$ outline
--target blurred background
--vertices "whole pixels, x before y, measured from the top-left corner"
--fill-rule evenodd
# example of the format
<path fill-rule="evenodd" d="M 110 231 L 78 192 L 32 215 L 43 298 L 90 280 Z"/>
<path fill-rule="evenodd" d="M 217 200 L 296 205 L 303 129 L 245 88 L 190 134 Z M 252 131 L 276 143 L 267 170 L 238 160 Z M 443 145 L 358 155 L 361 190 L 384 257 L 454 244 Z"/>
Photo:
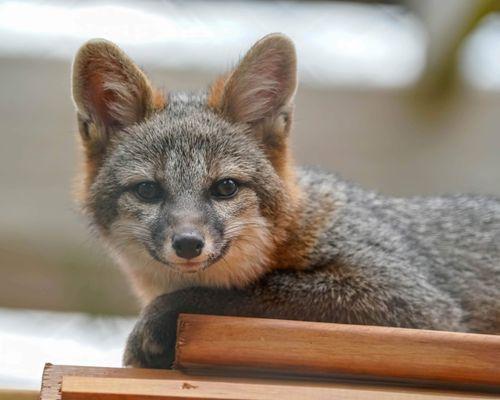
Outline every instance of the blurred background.
<path fill-rule="evenodd" d="M 89 38 L 104 37 L 117 43 L 142 66 L 156 84 L 169 90 L 192 89 L 206 86 L 216 75 L 229 69 L 257 39 L 270 32 L 281 31 L 293 38 L 298 50 L 300 87 L 298 92 L 293 143 L 297 160 L 303 164 L 320 165 L 362 185 L 389 195 L 403 196 L 466 192 L 500 195 L 500 21 L 500 2 L 481 0 L 331 1 L 163 1 L 0 1 L 0 387 L 37 388 L 44 361 L 100 365 L 119 365 L 123 343 L 139 307 L 122 276 L 90 233 L 72 198 L 73 181 L 78 164 L 75 115 L 70 96 L 70 69 L 72 57 L 79 46 Z"/>

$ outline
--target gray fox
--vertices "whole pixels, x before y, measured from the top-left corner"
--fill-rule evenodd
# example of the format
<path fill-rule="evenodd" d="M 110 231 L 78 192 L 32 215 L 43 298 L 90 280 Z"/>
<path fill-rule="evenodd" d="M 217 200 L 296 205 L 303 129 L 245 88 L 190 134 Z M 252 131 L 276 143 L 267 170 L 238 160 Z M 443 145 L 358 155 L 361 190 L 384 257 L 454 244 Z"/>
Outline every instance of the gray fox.
<path fill-rule="evenodd" d="M 124 359 L 125 365 L 168 368 L 172 361 L 177 313 L 187 312 L 489 333 L 500 332 L 500 200 L 490 197 L 461 195 L 430 198 L 390 198 L 368 191 L 321 170 L 294 166 L 289 142 L 297 80 L 295 47 L 290 39 L 281 34 L 270 34 L 256 43 L 231 72 L 219 78 L 206 89 L 193 93 L 164 93 L 155 89 L 143 72 L 115 45 L 103 39 L 89 41 L 80 48 L 73 63 L 72 92 L 77 111 L 84 167 L 78 196 L 83 209 L 100 238 L 123 269 L 145 307 L 128 341 Z"/>

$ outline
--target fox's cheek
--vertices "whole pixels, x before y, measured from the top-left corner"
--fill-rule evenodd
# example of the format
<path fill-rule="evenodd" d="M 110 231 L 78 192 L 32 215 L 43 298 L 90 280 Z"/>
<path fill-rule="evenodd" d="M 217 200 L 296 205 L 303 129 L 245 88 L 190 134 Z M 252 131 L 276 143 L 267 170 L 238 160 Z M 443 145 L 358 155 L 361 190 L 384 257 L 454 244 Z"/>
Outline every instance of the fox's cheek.
<path fill-rule="evenodd" d="M 233 198 L 225 200 L 214 201 L 213 206 L 220 218 L 225 222 L 227 222 L 235 218 L 239 218 L 250 210 L 259 208 L 259 200 L 256 193 L 252 190 L 248 188 L 242 188 L 237 195 Z"/>

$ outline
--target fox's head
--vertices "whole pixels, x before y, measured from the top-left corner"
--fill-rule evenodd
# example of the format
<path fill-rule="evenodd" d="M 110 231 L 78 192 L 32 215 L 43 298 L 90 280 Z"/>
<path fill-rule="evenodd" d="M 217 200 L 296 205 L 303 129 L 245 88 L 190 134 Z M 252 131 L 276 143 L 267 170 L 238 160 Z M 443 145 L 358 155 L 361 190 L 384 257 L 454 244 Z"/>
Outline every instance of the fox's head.
<path fill-rule="evenodd" d="M 287 231 L 300 196 L 295 184 L 288 143 L 294 96 L 297 84 L 295 51 L 292 42 L 283 35 L 273 34 L 263 38 L 252 47 L 232 72 L 220 78 L 206 90 L 195 93 L 161 93 L 155 90 L 146 76 L 116 45 L 104 40 L 92 40 L 82 46 L 75 57 L 73 68 L 73 98 L 76 105 L 85 165 L 81 198 L 84 210 L 115 256 L 134 279 L 139 292 L 147 299 L 165 290 L 195 284 L 221 286 L 240 286 L 254 280 L 276 264 L 275 253 L 287 238 Z"/>

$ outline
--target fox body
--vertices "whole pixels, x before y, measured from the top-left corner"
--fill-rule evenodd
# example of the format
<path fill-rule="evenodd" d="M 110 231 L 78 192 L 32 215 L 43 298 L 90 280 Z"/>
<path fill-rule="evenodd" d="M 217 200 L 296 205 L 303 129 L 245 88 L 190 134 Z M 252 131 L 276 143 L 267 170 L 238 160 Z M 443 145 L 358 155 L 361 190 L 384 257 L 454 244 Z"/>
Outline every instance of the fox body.
<path fill-rule="evenodd" d="M 137 366 L 168 367 L 172 359 L 176 317 L 179 312 L 193 312 L 490 333 L 500 332 L 500 200 L 478 196 L 455 196 L 431 198 L 388 198 L 366 190 L 320 170 L 294 167 L 288 140 L 293 114 L 293 100 L 297 86 L 295 50 L 291 41 L 281 34 L 271 34 L 255 44 L 232 72 L 220 78 L 206 90 L 195 93 L 161 93 L 155 90 L 143 72 L 116 46 L 104 40 L 88 41 L 75 57 L 73 76 L 73 96 L 77 109 L 85 166 L 79 195 L 84 211 L 128 277 L 145 306 L 128 342 L 124 363 Z"/>

